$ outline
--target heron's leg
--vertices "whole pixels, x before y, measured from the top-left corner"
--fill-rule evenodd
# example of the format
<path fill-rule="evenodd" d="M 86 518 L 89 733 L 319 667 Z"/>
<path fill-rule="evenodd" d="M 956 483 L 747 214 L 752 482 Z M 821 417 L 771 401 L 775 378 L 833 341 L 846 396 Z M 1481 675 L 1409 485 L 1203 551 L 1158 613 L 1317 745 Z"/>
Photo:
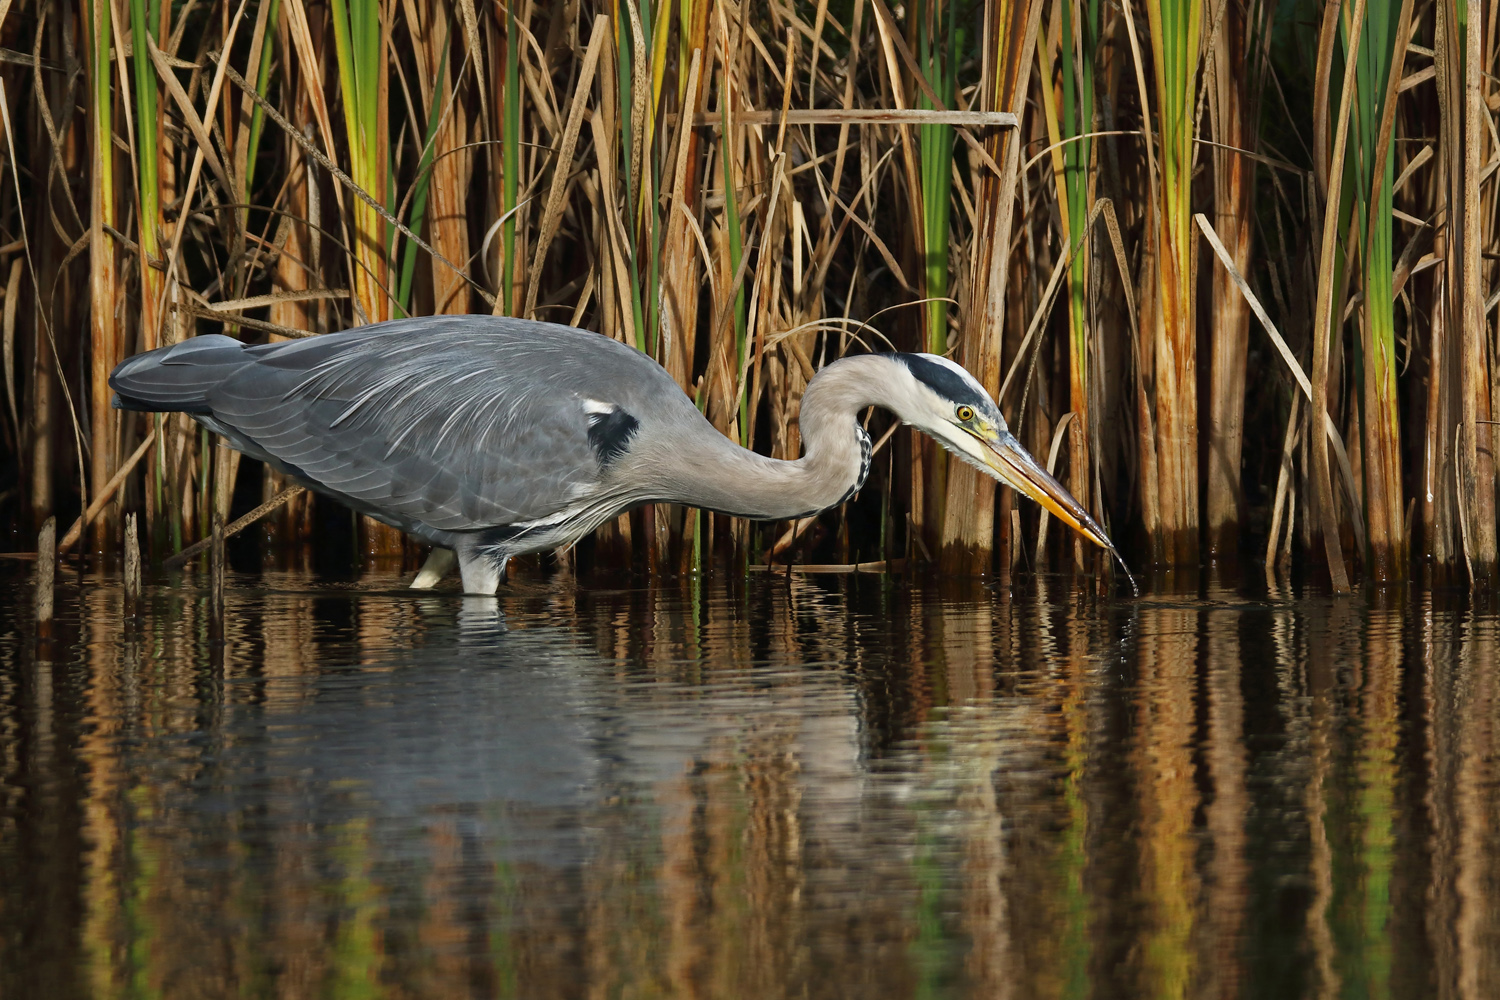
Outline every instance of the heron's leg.
<path fill-rule="evenodd" d="M 453 569 L 457 562 L 457 557 L 453 550 L 440 547 L 434 547 L 418 574 L 410 585 L 410 589 L 430 590 L 448 573 Z"/>
<path fill-rule="evenodd" d="M 505 556 L 497 556 L 492 552 L 471 551 L 459 553 L 458 558 L 464 593 L 468 595 L 479 595 L 492 596 L 496 594 L 499 584 L 504 581 L 506 564 L 509 558 Z"/>

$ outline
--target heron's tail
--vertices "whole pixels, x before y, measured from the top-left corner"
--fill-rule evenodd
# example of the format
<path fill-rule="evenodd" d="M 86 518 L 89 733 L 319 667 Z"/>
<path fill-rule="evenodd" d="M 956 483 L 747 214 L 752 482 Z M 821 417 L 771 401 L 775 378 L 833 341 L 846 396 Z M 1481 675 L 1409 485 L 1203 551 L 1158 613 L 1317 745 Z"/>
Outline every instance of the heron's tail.
<path fill-rule="evenodd" d="M 207 335 L 188 339 L 180 343 L 134 356 L 120 363 L 109 376 L 109 384 L 115 393 L 111 404 L 117 409 L 141 411 L 180 411 L 206 414 L 210 412 L 208 394 L 247 361 L 243 353 L 245 345 L 227 336 Z"/>

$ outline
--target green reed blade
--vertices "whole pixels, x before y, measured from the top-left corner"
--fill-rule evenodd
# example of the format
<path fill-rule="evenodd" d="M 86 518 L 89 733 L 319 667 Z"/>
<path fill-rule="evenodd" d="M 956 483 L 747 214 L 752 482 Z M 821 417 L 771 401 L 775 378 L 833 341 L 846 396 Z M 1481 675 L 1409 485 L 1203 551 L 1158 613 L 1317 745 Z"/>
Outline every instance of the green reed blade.
<path fill-rule="evenodd" d="M 947 298 L 949 285 L 949 242 L 955 136 L 951 125 L 925 124 L 919 127 L 920 158 L 926 285 L 926 297 L 936 300 Z M 918 46 L 922 69 L 944 106 L 952 106 L 956 79 L 952 53 L 956 40 L 956 3 L 950 0 L 947 9 L 946 41 L 950 55 L 946 58 L 936 36 L 935 25 L 942 13 L 941 0 L 933 0 L 931 6 L 918 5 L 913 12 L 918 21 Z M 926 348 L 931 354 L 947 354 L 948 302 L 931 301 L 926 304 L 927 325 Z M 931 110 L 934 106 L 924 93 L 918 98 L 918 108 Z"/>
<path fill-rule="evenodd" d="M 262 45 L 258 70 L 252 81 L 257 92 L 263 97 L 268 95 L 273 62 L 272 58 L 276 33 L 274 29 L 278 21 L 280 0 L 270 0 L 271 5 L 267 18 L 267 27 Z M 243 187 L 246 203 L 252 202 L 253 185 L 257 156 L 263 130 L 264 113 L 260 104 L 256 103 L 251 113 L 251 121 L 248 138 Z"/>
<path fill-rule="evenodd" d="M 137 43 L 133 48 L 134 78 L 137 129 L 136 142 L 139 195 L 139 234 L 142 251 L 153 257 L 160 257 L 156 223 L 159 213 L 158 148 L 157 144 L 158 96 L 156 72 L 146 45 Z M 131 0 L 130 9 L 132 35 L 137 38 L 156 37 L 154 28 L 159 16 L 159 0 L 153 0 L 148 11 L 146 0 Z"/>
<path fill-rule="evenodd" d="M 1068 273 L 1069 297 L 1070 348 L 1075 396 L 1086 393 L 1088 369 L 1086 296 L 1088 256 L 1074 251 L 1089 236 L 1085 224 L 1090 208 L 1090 168 L 1093 140 L 1087 137 L 1093 126 L 1094 74 L 1094 54 L 1099 25 L 1099 0 L 1089 0 L 1083 7 L 1084 16 L 1076 26 L 1073 0 L 1066 0 L 1060 5 L 1062 49 L 1059 54 L 1063 86 L 1060 131 L 1066 138 L 1083 137 L 1063 147 L 1063 198 L 1066 202 L 1065 220 L 1072 260 Z M 1074 399 L 1075 407 L 1084 400 Z"/>
<path fill-rule="evenodd" d="M 349 147 L 350 177 L 372 198 L 391 202 L 389 152 L 382 144 L 382 75 L 385 65 L 381 42 L 382 30 L 378 0 L 333 0 L 334 39 Z M 353 205 L 355 268 L 351 279 L 361 306 L 371 321 L 386 317 L 390 299 L 386 288 L 389 265 L 386 258 L 395 233 L 380 215 L 360 200 Z"/>
<path fill-rule="evenodd" d="M 731 275 L 738 274 L 743 253 L 742 237 L 731 160 L 731 149 L 728 99 L 726 94 L 721 100 L 722 127 L 721 132 L 721 158 L 723 170 L 725 212 L 730 254 L 729 271 Z M 735 293 L 734 312 L 736 373 L 738 378 L 746 369 L 747 355 L 747 327 L 745 290 L 742 283 Z M 748 392 L 739 391 L 739 433 L 741 446 L 748 446 L 749 435 L 748 418 Z"/>
<path fill-rule="evenodd" d="M 1396 380 L 1395 306 L 1393 299 L 1393 232 L 1394 138 L 1389 101 L 1396 100 L 1395 75 L 1402 73 L 1402 54 L 1395 51 L 1403 28 L 1403 5 L 1386 0 L 1366 0 L 1361 43 L 1355 54 L 1355 93 L 1350 154 L 1345 161 L 1345 196 L 1340 207 L 1344 221 L 1352 213 L 1357 242 L 1348 252 L 1358 255 L 1364 290 L 1362 315 L 1364 337 L 1357 337 L 1356 368 L 1364 391 L 1359 398 L 1359 413 L 1365 443 L 1364 494 L 1372 565 L 1377 576 L 1397 572 L 1405 550 L 1400 493 L 1400 427 Z M 1344 5 L 1339 29 L 1347 53 L 1354 11 Z"/>
<path fill-rule="evenodd" d="M 434 158 L 436 136 L 442 116 L 442 96 L 448 58 L 448 39 L 445 35 L 425 133 L 425 140 L 414 184 L 409 228 L 414 232 L 420 232 L 424 220 L 431 182 L 431 170 Z M 409 239 L 405 242 L 397 293 L 397 305 L 401 316 L 410 315 L 410 299 L 417 258 L 418 246 Z"/>
<path fill-rule="evenodd" d="M 351 174 L 358 182 L 363 170 L 362 159 L 363 144 L 360 140 L 358 91 L 354 64 L 350 25 L 350 11 L 346 0 L 332 0 L 335 50 L 341 93 L 346 108 L 345 121 L 350 150 Z M 364 0 L 354 0 L 356 7 Z"/>
<path fill-rule="evenodd" d="M 660 214 L 653 203 L 653 193 L 661 191 L 661 161 L 651 153 L 656 136 L 654 128 L 662 84 L 665 77 L 666 28 L 669 24 L 668 0 L 663 0 L 660 10 L 654 10 L 649 2 L 643 1 L 640 5 L 644 39 L 649 43 L 649 65 L 639 68 L 639 72 L 650 74 L 644 140 L 645 152 L 642 158 L 643 182 L 640 199 L 640 211 L 647 227 L 647 275 L 643 322 L 637 327 L 645 333 L 645 353 L 656 359 L 658 350 L 658 315 L 662 236 Z"/>
<path fill-rule="evenodd" d="M 111 83 L 111 5 L 105 0 L 93 0 L 88 20 L 89 36 L 90 77 L 93 105 L 93 122 L 97 147 L 100 151 L 113 149 L 113 95 Z M 113 224 L 114 188 L 114 156 L 101 155 L 98 162 L 94 163 L 94 181 L 100 192 L 100 201 L 107 215 L 106 223 Z"/>

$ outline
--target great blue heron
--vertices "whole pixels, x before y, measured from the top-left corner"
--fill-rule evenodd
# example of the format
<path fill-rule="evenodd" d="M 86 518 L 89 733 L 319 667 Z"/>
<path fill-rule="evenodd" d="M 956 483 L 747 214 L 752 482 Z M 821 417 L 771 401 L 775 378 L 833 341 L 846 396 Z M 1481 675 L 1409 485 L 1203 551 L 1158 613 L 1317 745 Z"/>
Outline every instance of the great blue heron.
<path fill-rule="evenodd" d="M 569 545 L 625 510 L 650 502 L 674 503 L 760 520 L 797 519 L 839 504 L 858 492 L 870 468 L 871 442 L 858 420 L 866 406 L 882 406 L 976 467 L 1034 499 L 1080 534 L 1118 556 L 1109 538 L 1077 501 L 1022 448 L 984 388 L 957 363 L 929 354 L 870 354 L 843 358 L 824 367 L 809 383 L 801 400 L 800 429 L 806 455 L 795 461 L 773 460 L 740 447 L 713 428 L 662 367 L 638 351 L 600 335 L 559 325 L 510 318 L 462 315 L 391 321 L 307 339 L 251 346 L 222 335 L 202 336 L 126 359 L 110 375 L 115 407 L 133 411 L 183 411 L 242 451 L 357 510 L 439 547 L 413 586 L 432 587 L 457 556 L 465 593 L 494 595 L 511 556 Z"/>

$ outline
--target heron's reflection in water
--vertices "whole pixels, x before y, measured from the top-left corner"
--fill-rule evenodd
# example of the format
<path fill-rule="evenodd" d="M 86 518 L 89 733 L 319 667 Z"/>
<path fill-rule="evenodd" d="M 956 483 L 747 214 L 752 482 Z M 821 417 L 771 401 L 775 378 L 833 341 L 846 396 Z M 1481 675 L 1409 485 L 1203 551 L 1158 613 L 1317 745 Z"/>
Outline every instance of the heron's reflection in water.
<path fill-rule="evenodd" d="M 1043 577 L 1011 596 L 964 580 L 923 587 L 886 578 L 798 578 L 614 590 L 532 581 L 495 598 L 461 598 L 269 576 L 231 589 L 223 646 L 213 646 L 190 590 L 154 589 L 135 619 L 107 586 L 68 596 L 53 644 L 35 648 L 1 599 L 0 781 L 0 995 L 78 997 L 133 992 L 222 996 L 229 981 L 265 995 L 514 996 L 1161 996 L 1425 995 L 1454 982 L 1454 996 L 1494 996 L 1500 957 L 1484 945 L 1500 928 L 1489 884 L 1500 882 L 1500 848 L 1487 835 L 1500 808 L 1493 719 L 1500 715 L 1494 614 L 1419 592 L 1355 603 L 1214 589 L 1119 604 L 1078 600 L 1074 587 Z"/>
<path fill-rule="evenodd" d="M 477 596 L 463 596 L 461 600 L 457 629 L 460 645 L 465 646 L 483 645 L 496 639 L 507 631 L 504 615 L 496 598 Z"/>

